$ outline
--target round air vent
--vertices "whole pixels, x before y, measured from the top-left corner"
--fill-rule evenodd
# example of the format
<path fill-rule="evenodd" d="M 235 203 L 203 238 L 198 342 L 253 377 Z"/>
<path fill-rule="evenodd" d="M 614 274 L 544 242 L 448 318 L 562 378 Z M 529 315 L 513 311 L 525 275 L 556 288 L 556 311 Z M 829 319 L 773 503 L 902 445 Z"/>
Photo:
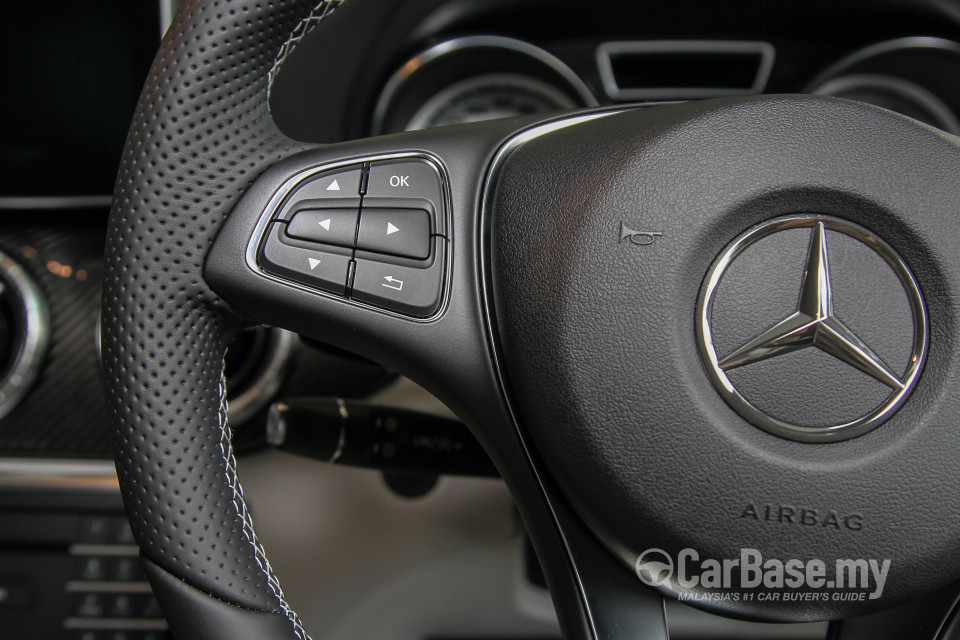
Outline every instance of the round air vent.
<path fill-rule="evenodd" d="M 258 326 L 244 330 L 229 347 L 224 361 L 227 390 L 228 418 L 232 425 L 239 425 L 249 420 L 268 405 L 282 385 L 290 363 L 295 335 L 287 331 L 270 327 Z M 98 314 L 95 338 L 98 358 L 101 354 L 100 332 L 101 318 Z M 0 338 L 5 329 L 0 321 Z"/>
<path fill-rule="evenodd" d="M 6 255 L 0 252 L 0 419 L 9 414 L 26 394 L 38 375 L 49 337 L 49 314 L 39 288 L 20 265 Z"/>
<path fill-rule="evenodd" d="M 238 425 L 250 419 L 267 406 L 281 386 L 290 361 L 294 335 L 284 330 L 260 326 L 247 329 L 230 345 L 225 358 L 225 372 L 227 380 L 228 417 L 232 424 Z"/>

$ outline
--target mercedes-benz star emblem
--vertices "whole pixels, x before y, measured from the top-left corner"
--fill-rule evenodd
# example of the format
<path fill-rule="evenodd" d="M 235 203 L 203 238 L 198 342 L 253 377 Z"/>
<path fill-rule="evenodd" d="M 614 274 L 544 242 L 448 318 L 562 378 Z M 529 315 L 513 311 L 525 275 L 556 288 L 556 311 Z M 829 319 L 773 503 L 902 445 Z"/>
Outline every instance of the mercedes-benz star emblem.
<path fill-rule="evenodd" d="M 748 421 L 776 435 L 807 442 L 825 442 L 841 440 L 862 434 L 881 424 L 902 404 L 918 379 L 925 357 L 927 337 L 927 315 L 919 289 L 910 271 L 889 245 L 863 227 L 841 219 L 824 216 L 788 216 L 761 224 L 736 239 L 720 256 L 708 272 L 701 296 L 698 323 L 699 347 L 711 377 L 724 399 Z M 820 426 L 792 424 L 760 410 L 744 397 L 730 381 L 729 371 L 807 348 L 817 349 L 866 374 L 889 388 L 890 393 L 884 402 L 867 415 L 839 424 Z M 752 245 L 773 233 L 804 227 L 811 229 L 805 269 L 800 280 L 799 296 L 795 311 L 730 353 L 719 358 L 713 341 L 712 310 L 719 283 L 732 262 Z M 913 320 L 913 346 L 906 370 L 901 374 L 894 372 L 854 333 L 835 314 L 826 230 L 843 233 L 865 244 L 878 254 L 897 275 L 907 295 Z"/>

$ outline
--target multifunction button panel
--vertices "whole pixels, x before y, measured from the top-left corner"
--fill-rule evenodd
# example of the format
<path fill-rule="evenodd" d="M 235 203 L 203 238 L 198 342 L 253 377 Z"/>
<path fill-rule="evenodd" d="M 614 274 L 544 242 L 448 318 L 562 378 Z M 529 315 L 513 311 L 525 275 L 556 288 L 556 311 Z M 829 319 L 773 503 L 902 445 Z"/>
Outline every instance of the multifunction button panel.
<path fill-rule="evenodd" d="M 363 162 L 316 173 L 299 184 L 270 216 L 270 221 L 261 239 L 257 259 L 262 271 L 326 292 L 417 318 L 427 318 L 439 310 L 442 299 L 445 257 L 447 248 L 443 177 L 439 167 L 424 157 L 407 157 Z"/>

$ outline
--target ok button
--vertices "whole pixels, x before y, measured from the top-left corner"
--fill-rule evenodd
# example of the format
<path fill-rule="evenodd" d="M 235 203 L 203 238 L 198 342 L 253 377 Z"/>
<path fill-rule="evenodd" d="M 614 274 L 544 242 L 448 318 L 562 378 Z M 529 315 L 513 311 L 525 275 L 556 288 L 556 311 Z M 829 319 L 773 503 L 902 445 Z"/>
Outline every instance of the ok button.
<path fill-rule="evenodd" d="M 361 212 L 359 230 L 356 249 L 420 259 L 429 257 L 430 237 L 430 217 L 427 211 L 419 209 L 383 208 L 363 208 Z"/>

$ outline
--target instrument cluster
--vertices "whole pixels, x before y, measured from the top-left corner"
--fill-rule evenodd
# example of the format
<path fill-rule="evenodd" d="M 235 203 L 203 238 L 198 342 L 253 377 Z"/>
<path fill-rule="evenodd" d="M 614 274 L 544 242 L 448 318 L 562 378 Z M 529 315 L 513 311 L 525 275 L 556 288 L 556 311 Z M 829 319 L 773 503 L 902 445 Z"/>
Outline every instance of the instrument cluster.
<path fill-rule="evenodd" d="M 438 126 L 632 102 L 673 101 L 771 93 L 769 82 L 775 67 L 796 68 L 793 49 L 781 53 L 774 42 L 729 40 L 634 40 L 596 41 L 591 61 L 578 56 L 575 65 L 562 59 L 563 53 L 583 49 L 584 45 L 554 47 L 559 53 L 520 39 L 491 35 L 475 35 L 450 39 L 434 45 L 401 62 L 383 86 L 375 106 L 370 130 L 373 135 Z M 942 38 L 919 36 L 884 40 L 844 55 L 812 77 L 792 77 L 784 88 L 782 75 L 772 92 L 810 93 L 860 101 L 897 112 L 954 134 L 960 134 L 960 84 L 960 43 Z"/>

